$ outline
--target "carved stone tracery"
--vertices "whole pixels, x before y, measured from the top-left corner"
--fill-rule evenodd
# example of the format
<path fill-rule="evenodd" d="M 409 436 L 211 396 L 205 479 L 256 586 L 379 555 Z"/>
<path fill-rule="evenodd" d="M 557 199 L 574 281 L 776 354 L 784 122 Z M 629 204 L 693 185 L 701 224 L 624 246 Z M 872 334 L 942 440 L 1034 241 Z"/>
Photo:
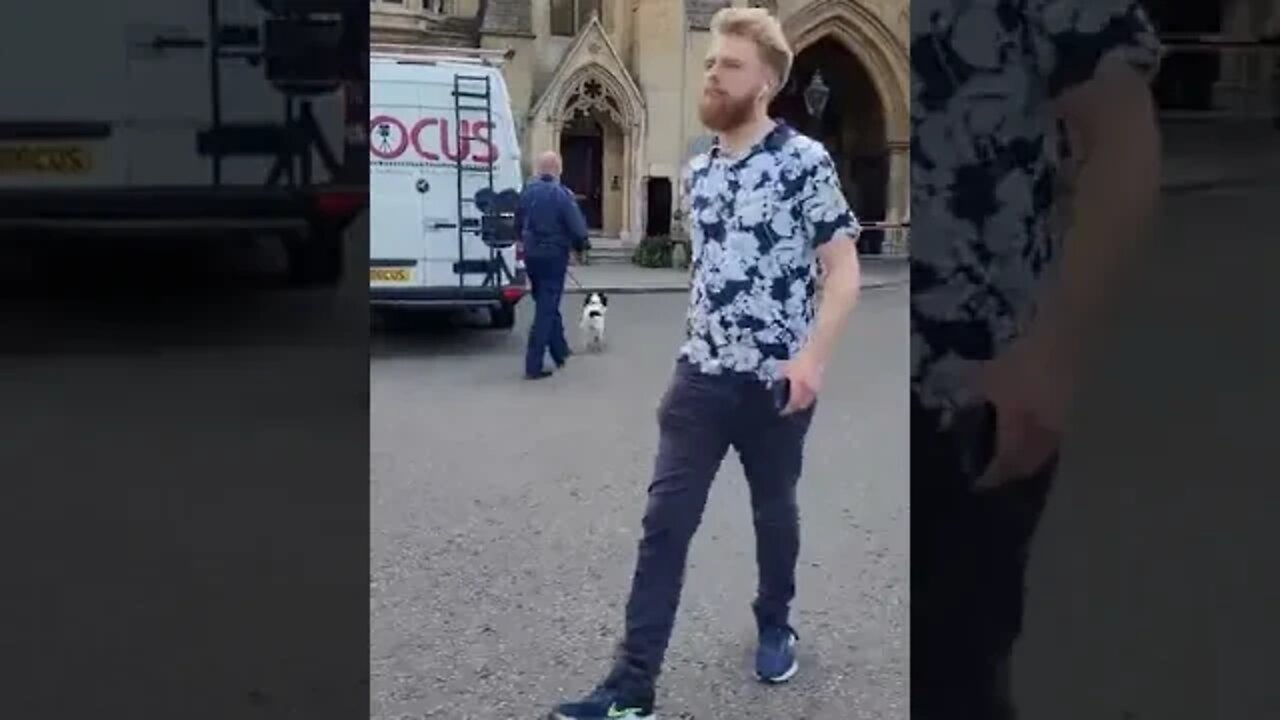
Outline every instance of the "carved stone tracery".
<path fill-rule="evenodd" d="M 618 99 L 613 88 L 607 88 L 606 83 L 610 84 L 599 71 L 589 70 L 579 74 L 566 89 L 563 95 L 565 99 L 561 112 L 557 113 L 561 122 L 566 122 L 579 115 L 596 115 L 607 118 L 621 129 L 629 128 L 633 124 L 631 119 L 623 109 L 623 105 Z"/>

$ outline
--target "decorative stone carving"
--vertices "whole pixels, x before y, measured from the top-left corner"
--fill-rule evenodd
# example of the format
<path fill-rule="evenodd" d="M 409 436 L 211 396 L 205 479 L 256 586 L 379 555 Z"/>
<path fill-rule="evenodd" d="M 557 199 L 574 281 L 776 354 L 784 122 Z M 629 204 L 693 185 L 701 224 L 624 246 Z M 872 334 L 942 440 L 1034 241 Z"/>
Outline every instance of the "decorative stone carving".
<path fill-rule="evenodd" d="M 645 204 L 644 185 L 640 180 L 647 155 L 645 150 L 647 117 L 644 98 L 597 18 L 593 18 L 570 48 L 563 63 L 529 113 L 538 136 L 529 140 L 534 148 L 558 149 L 564 134 L 571 131 L 576 118 L 612 125 L 606 132 L 615 141 L 621 140 L 621 153 L 611 171 L 619 177 L 619 188 L 616 192 L 621 198 L 619 233 L 631 238 L 640 238 L 644 231 Z"/>
<path fill-rule="evenodd" d="M 581 115 L 600 115 L 609 119 L 620 128 L 633 127 L 636 123 L 633 118 L 629 118 L 623 110 L 623 105 L 605 85 L 604 79 L 595 71 L 585 73 L 566 89 L 564 96 L 566 98 L 561 115 L 565 117 L 573 117 Z"/>

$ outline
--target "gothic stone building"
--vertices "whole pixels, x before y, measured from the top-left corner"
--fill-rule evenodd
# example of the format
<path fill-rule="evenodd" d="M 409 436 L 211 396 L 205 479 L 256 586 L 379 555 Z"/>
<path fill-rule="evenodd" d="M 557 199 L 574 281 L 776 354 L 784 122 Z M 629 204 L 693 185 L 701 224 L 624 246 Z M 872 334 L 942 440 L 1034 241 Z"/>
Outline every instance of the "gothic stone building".
<path fill-rule="evenodd" d="M 836 160 L 846 193 L 860 218 L 869 221 L 906 219 L 908 211 L 908 3 L 904 0 L 778 0 L 774 3 L 742 0 L 371 0 L 373 42 L 510 50 L 503 72 L 510 91 L 525 164 L 542 150 L 555 149 L 565 158 L 564 182 L 576 192 L 591 226 L 599 234 L 631 243 L 645 236 L 678 232 L 678 178 L 682 163 L 709 140 L 697 117 L 697 101 L 712 14 L 723 6 L 767 6 L 779 17 L 797 54 L 792 78 L 774 102 L 773 114 L 823 142 Z"/>

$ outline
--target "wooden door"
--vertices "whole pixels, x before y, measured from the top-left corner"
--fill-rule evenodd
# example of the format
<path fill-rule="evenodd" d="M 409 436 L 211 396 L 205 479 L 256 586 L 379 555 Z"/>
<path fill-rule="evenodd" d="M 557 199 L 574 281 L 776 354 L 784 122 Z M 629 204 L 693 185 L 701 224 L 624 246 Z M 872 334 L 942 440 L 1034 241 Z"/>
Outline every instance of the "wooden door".
<path fill-rule="evenodd" d="M 603 139 L 601 133 L 597 132 L 592 134 L 576 134 L 563 136 L 561 142 L 563 165 L 562 182 L 573 191 L 590 229 L 597 230 L 602 229 L 603 203 Z"/>

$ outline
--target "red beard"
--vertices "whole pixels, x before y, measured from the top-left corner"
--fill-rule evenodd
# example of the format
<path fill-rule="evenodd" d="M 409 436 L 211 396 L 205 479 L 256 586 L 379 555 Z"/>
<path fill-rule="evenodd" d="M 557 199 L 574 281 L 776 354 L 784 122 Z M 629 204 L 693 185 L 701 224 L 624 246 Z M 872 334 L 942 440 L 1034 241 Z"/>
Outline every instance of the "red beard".
<path fill-rule="evenodd" d="M 752 112 L 754 103 L 752 98 L 735 99 L 723 94 L 708 91 L 703 93 L 699 103 L 699 116 L 702 123 L 709 129 L 716 132 L 725 132 L 741 126 L 749 120 Z"/>

